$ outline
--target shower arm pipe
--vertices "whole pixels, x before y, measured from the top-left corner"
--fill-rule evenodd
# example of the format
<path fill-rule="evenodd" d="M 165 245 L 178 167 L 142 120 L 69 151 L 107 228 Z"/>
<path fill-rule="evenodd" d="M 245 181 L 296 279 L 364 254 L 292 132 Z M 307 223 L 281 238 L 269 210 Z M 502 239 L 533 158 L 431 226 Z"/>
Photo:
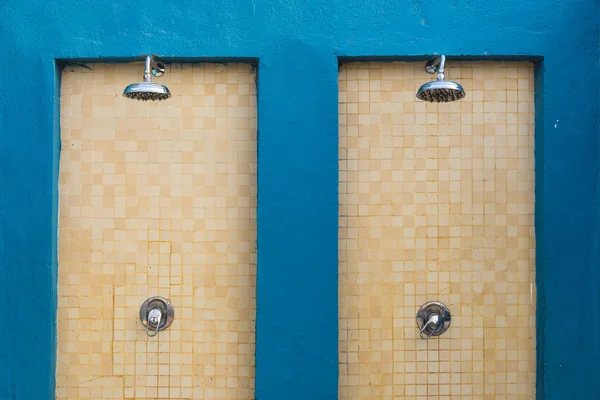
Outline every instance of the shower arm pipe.
<path fill-rule="evenodd" d="M 438 72 L 437 79 L 439 81 L 444 81 L 444 75 L 446 58 L 444 54 L 438 56 L 431 60 L 427 63 L 426 68 L 429 73 L 433 73 Z"/>
<path fill-rule="evenodd" d="M 157 73 L 160 72 L 162 73 L 164 70 L 156 61 L 153 55 L 146 55 L 145 57 L 145 61 L 144 82 L 151 82 L 152 76 L 152 69 L 154 69 Z M 158 73 L 157 76 L 159 76 Z"/>

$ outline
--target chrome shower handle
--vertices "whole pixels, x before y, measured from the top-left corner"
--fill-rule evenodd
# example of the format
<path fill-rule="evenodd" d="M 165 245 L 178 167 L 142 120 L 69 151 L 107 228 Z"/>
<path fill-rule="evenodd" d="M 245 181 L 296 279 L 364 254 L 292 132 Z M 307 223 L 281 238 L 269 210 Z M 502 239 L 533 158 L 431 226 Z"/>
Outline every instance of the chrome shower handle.
<path fill-rule="evenodd" d="M 144 302 L 140 308 L 139 316 L 148 336 L 153 337 L 157 335 L 159 330 L 160 331 L 167 329 L 173 321 L 175 313 L 172 304 L 167 299 L 160 297 L 151 297 Z"/>
<path fill-rule="evenodd" d="M 158 333 L 160 328 L 162 317 L 162 311 L 158 308 L 154 308 L 149 312 L 148 317 L 148 323 L 146 326 L 146 334 L 150 337 L 155 337 Z M 155 329 L 154 335 L 149 332 L 149 329 L 152 325 Z"/>
<path fill-rule="evenodd" d="M 427 322 L 425 323 L 420 331 L 419 335 L 420 335 L 421 339 L 427 340 L 436 333 L 440 326 L 439 322 L 440 320 L 439 315 L 437 314 L 431 314 L 431 315 Z M 434 329 L 429 334 L 425 332 L 425 331 L 429 325 L 434 325 Z"/>
<path fill-rule="evenodd" d="M 443 304 L 439 302 L 429 302 L 422 305 L 417 312 L 417 316 L 416 320 L 419 331 L 419 335 L 421 339 L 427 340 L 434 336 L 438 336 L 442 334 L 450 327 L 451 321 L 451 316 L 448 308 Z"/>

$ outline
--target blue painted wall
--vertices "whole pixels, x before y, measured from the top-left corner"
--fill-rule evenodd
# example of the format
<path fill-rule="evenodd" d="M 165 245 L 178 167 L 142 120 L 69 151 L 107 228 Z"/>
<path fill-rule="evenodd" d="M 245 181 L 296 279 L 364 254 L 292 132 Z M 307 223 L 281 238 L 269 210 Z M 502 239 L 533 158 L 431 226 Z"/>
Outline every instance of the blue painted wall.
<path fill-rule="evenodd" d="M 162 56 L 195 59 L 211 57 L 255 57 L 259 59 L 258 288 L 256 397 L 261 400 L 337 400 L 337 57 L 380 56 L 417 58 L 440 51 L 449 56 L 465 55 L 480 59 L 515 56 L 539 57 L 536 140 L 539 327 L 539 398 L 552 399 L 589 398 L 589 382 L 600 381 L 599 214 L 598 61 L 598 6 L 596 0 L 456 0 L 437 4 L 420 0 L 228 0 L 149 3 L 97 0 L 55 1 L 9 0 L 0 9 L 0 125 L 0 308 L 12 318 L 0 324 L 0 399 L 44 400 L 54 398 L 56 290 L 57 168 L 59 150 L 56 59 L 130 59 L 151 51 Z"/>

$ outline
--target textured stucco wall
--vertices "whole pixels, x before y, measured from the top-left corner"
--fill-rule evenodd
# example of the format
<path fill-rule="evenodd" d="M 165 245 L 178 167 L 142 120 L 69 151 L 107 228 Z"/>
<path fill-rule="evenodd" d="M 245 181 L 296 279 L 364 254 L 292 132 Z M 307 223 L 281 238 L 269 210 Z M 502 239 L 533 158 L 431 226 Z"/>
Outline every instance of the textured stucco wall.
<path fill-rule="evenodd" d="M 0 341 L 7 346 L 0 356 L 0 398 L 36 400 L 53 397 L 56 344 L 57 204 L 59 139 L 57 58 L 131 60 L 146 52 L 185 59 L 257 57 L 258 61 L 258 188 L 257 237 L 258 244 L 256 389 L 259 400 L 333 399 L 337 398 L 337 232 L 338 218 L 337 57 L 392 57 L 419 58 L 436 52 L 479 59 L 535 56 L 541 62 L 536 81 L 536 222 L 538 277 L 538 397 L 552 399 L 588 396 L 588 387 L 580 383 L 598 381 L 600 358 L 598 215 L 598 9 L 596 0 L 460 1 L 442 4 L 419 1 L 321 1 L 243 0 L 206 2 L 194 1 L 141 5 L 137 2 L 96 0 L 39 2 L 24 0 L 0 8 L 0 50 L 5 68 L 0 75 L 0 212 L 0 289 L 3 305 L 16 319 L 0 328 Z M 591 313 L 594 317 L 587 330 L 580 330 L 580 322 Z"/>

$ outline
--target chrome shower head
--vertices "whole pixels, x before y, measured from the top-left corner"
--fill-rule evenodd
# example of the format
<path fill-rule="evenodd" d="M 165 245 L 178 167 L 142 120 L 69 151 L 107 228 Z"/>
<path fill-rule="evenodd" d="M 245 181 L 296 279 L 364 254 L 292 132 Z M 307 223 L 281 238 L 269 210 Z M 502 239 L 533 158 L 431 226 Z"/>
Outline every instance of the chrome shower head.
<path fill-rule="evenodd" d="M 427 62 L 425 68 L 427 72 L 433 74 L 438 72 L 437 79 L 436 81 L 428 82 L 422 85 L 417 92 L 416 97 L 421 100 L 431 102 L 450 102 L 460 100 L 465 97 L 466 93 L 460 84 L 451 81 L 447 81 L 444 79 L 445 57 L 446 56 L 442 55 Z"/>
<path fill-rule="evenodd" d="M 443 81 L 435 81 L 429 82 L 421 86 L 417 94 L 417 98 L 424 101 L 433 102 L 450 102 L 459 100 L 465 97 L 465 92 L 461 85 L 455 82 L 441 80 Z"/>
<path fill-rule="evenodd" d="M 128 85 L 125 89 L 123 95 L 128 98 L 136 100 L 148 101 L 149 100 L 155 101 L 156 100 L 164 100 L 170 98 L 171 96 L 169 89 L 163 85 L 151 82 L 141 82 Z"/>
<path fill-rule="evenodd" d="M 170 98 L 171 94 L 169 90 L 166 86 L 151 82 L 152 75 L 159 77 L 164 75 L 165 69 L 163 64 L 156 62 L 153 56 L 147 54 L 145 62 L 145 69 L 143 82 L 131 84 L 126 87 L 123 93 L 125 97 L 136 100 L 148 101 L 163 100 Z"/>

